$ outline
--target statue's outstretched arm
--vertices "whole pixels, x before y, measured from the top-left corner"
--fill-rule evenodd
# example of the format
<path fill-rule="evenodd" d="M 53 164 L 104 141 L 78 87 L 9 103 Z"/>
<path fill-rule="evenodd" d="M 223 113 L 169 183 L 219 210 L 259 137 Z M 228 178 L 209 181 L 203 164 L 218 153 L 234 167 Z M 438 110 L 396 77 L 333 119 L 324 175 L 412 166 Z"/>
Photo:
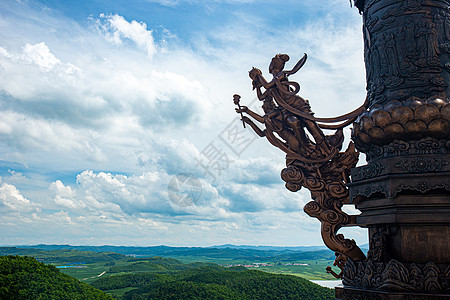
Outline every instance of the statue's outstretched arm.
<path fill-rule="evenodd" d="M 245 112 L 257 121 L 261 123 L 264 123 L 264 117 L 251 110 L 247 107 L 242 105 L 240 109 L 238 108 L 235 109 L 237 113 Z"/>
<path fill-rule="evenodd" d="M 273 80 L 269 82 L 267 82 L 267 80 L 261 75 L 263 74 L 258 74 L 258 78 L 260 83 L 266 90 L 273 87 L 274 85 L 275 87 L 275 81 Z"/>
<path fill-rule="evenodd" d="M 244 116 L 243 119 L 243 121 L 249 125 L 251 125 L 250 126 L 258 136 L 263 137 L 267 136 L 266 135 L 265 130 L 261 130 L 253 121 L 248 118 L 249 117 Z"/>

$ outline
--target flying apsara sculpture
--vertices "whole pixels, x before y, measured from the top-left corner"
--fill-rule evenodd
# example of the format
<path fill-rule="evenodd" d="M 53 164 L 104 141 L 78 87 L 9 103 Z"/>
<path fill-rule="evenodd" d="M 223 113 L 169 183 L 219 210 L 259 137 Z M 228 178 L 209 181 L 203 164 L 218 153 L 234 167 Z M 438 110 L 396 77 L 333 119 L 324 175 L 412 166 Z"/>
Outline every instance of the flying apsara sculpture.
<path fill-rule="evenodd" d="M 340 151 L 344 142 L 343 128 L 355 121 L 358 116 L 365 111 L 366 102 L 357 109 L 345 115 L 333 118 L 317 118 L 312 111 L 309 102 L 298 95 L 301 86 L 296 82 L 289 80 L 289 76 L 296 73 L 305 63 L 307 59 L 306 53 L 296 64 L 292 70 L 284 70 L 285 64 L 290 58 L 285 54 L 277 54 L 271 61 L 268 72 L 274 76 L 270 81 L 266 80 L 259 69 L 254 68 L 248 72 L 252 82 L 253 88 L 262 104 L 264 115 L 260 115 L 245 106 L 239 106 L 240 95 L 234 95 L 234 102 L 238 107 L 235 112 L 241 114 L 244 125 L 248 124 L 260 137 L 264 137 L 273 145 L 286 153 L 286 168 L 281 171 L 281 177 L 286 183 L 286 188 L 294 193 L 304 187 L 310 191 L 313 200 L 305 205 L 304 209 L 307 214 L 320 220 L 321 224 L 321 232 L 324 243 L 337 254 L 335 265 L 343 267 L 348 258 L 357 261 L 365 259 L 365 255 L 353 240 L 344 238 L 338 231 L 343 226 L 356 226 L 355 217 L 347 214 L 341 210 L 343 204 L 348 203 L 349 193 L 346 185 L 349 181 L 350 169 L 356 166 L 359 154 L 351 141 L 344 153 Z M 333 130 L 333 134 L 326 135 L 322 129 Z"/>

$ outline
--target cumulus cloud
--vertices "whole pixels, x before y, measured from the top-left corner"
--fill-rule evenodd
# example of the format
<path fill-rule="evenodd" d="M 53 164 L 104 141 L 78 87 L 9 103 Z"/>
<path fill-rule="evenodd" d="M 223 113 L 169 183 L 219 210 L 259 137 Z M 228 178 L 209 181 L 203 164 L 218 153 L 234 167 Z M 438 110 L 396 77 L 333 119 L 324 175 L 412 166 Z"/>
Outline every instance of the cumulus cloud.
<path fill-rule="evenodd" d="M 128 39 L 135 43 L 139 47 L 145 50 L 149 58 L 152 58 L 156 51 L 156 47 L 154 39 L 151 30 L 147 30 L 147 25 L 143 22 L 138 22 L 135 20 L 129 22 L 122 16 L 116 14 L 114 15 L 110 15 L 100 14 L 100 19 L 99 21 L 100 27 L 105 33 L 107 38 L 112 42 L 117 45 L 121 45 L 123 42 L 123 38 Z"/>
<path fill-rule="evenodd" d="M 19 190 L 13 185 L 5 183 L 2 183 L 0 187 L 0 208 L 4 208 L 2 210 L 22 211 L 26 211 L 30 210 L 30 206 L 31 202 L 23 196 L 21 194 Z"/>
<path fill-rule="evenodd" d="M 33 45 L 28 43 L 24 46 L 23 51 L 24 54 L 23 59 L 30 63 L 35 63 L 46 71 L 50 70 L 60 63 L 61 61 L 52 54 L 47 46 L 44 42 Z"/>
<path fill-rule="evenodd" d="M 166 201 L 162 201 L 161 193 L 154 189 L 155 183 L 158 179 L 158 174 L 151 173 L 140 176 L 134 176 L 128 177 L 124 175 L 114 175 L 102 172 L 96 173 L 89 171 L 85 171 L 77 176 L 77 182 L 86 195 L 91 197 L 101 204 L 112 203 L 119 206 L 125 213 L 130 214 L 143 211 L 162 212 L 170 208 Z"/>
<path fill-rule="evenodd" d="M 147 214 L 165 216 L 191 215 L 195 218 L 221 218 L 225 216 L 229 202 L 222 198 L 217 189 L 204 180 L 199 179 L 199 198 L 186 204 L 180 203 L 169 196 L 168 186 L 173 178 L 165 173 L 147 172 L 137 175 L 128 176 L 121 174 L 114 174 L 87 170 L 78 174 L 76 186 L 66 186 L 59 180 L 51 183 L 49 190 L 53 197 L 54 203 L 59 207 L 70 209 L 78 214 L 96 215 L 100 211 L 110 217 L 120 215 L 126 216 Z M 185 192 L 180 189 L 173 192 L 180 193 Z"/>
<path fill-rule="evenodd" d="M 56 223 L 61 224 L 62 224 L 66 223 L 71 224 L 72 222 L 71 218 L 68 213 L 67 211 L 58 211 L 60 212 L 56 212 L 49 217 Z"/>
<path fill-rule="evenodd" d="M 74 200 L 73 200 L 76 195 L 76 192 L 69 186 L 64 186 L 64 184 L 59 180 L 58 180 L 50 184 L 49 190 L 54 196 L 54 200 L 55 204 L 71 209 L 78 208 L 78 206 L 85 207 L 84 203 L 80 205 L 77 205 Z"/>

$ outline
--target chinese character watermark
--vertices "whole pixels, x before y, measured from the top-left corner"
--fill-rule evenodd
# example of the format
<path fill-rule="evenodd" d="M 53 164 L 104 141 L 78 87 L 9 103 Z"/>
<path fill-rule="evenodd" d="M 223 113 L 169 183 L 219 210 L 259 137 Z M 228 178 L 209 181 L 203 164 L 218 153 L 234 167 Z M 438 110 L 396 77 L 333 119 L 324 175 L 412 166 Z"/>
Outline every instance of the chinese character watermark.
<path fill-rule="evenodd" d="M 234 158 L 239 158 L 244 151 L 249 147 L 251 143 L 259 137 L 254 132 L 243 127 L 243 121 L 238 117 L 236 117 L 220 132 L 216 139 L 213 139 L 200 153 L 196 158 L 198 167 L 199 166 L 204 170 L 204 174 L 214 183 L 222 174 L 222 172 L 228 169 Z M 256 106 L 256 98 L 248 105 Z M 260 107 L 255 107 L 254 110 L 260 110 Z"/>
<path fill-rule="evenodd" d="M 170 201 L 174 204 L 181 207 L 185 207 L 192 206 L 197 204 L 201 196 L 202 192 L 202 186 L 200 180 L 192 174 L 181 173 L 174 176 L 171 180 L 168 185 L 168 193 Z"/>
<path fill-rule="evenodd" d="M 230 164 L 232 161 L 229 157 L 227 153 L 226 153 L 218 146 L 214 144 L 214 141 L 212 141 L 200 152 L 200 156 L 196 157 L 197 165 L 201 166 L 204 170 L 204 174 L 211 178 L 215 181 L 217 177 L 221 175 L 222 170 L 228 169 Z"/>
<path fill-rule="evenodd" d="M 224 171 L 228 169 L 235 159 L 240 157 L 241 155 L 258 137 L 254 132 L 243 127 L 243 121 L 237 116 L 212 140 L 200 152 L 195 158 L 197 162 L 197 166 L 201 167 L 206 177 L 213 183 L 222 175 Z M 180 207 L 186 207 L 198 204 L 202 193 L 202 188 L 201 181 L 192 174 L 182 173 L 174 176 L 168 184 L 168 194 L 171 202 Z M 248 105 L 255 111 L 262 109 L 256 105 L 258 103 L 256 98 Z"/>

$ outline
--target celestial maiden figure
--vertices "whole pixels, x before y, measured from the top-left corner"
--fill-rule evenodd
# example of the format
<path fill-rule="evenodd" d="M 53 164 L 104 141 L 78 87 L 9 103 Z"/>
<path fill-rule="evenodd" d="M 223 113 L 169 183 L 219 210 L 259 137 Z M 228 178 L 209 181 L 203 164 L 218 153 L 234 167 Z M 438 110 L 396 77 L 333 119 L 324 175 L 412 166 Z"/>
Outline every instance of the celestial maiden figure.
<path fill-rule="evenodd" d="M 305 127 L 312 136 L 317 146 L 317 151 L 309 151 L 308 155 L 312 158 L 328 156 L 331 152 L 331 147 L 327 141 L 322 131 L 313 119 L 313 113 L 308 101 L 297 95 L 300 89 L 299 83 L 288 81 L 288 76 L 296 73 L 305 63 L 307 58 L 306 53 L 297 63 L 292 70 L 284 70 L 285 64 L 289 59 L 289 56 L 285 54 L 277 54 L 271 61 L 269 68 L 269 73 L 273 75 L 273 79 L 269 82 L 264 78 L 261 71 L 255 67 L 248 73 L 252 81 L 253 87 L 256 91 L 259 100 L 263 100 L 269 97 L 273 98 L 277 103 L 282 111 L 286 124 L 294 133 L 297 139 L 306 149 L 311 148 L 311 142 L 306 136 L 304 130 Z M 265 91 L 261 92 L 261 87 L 264 87 Z"/>

